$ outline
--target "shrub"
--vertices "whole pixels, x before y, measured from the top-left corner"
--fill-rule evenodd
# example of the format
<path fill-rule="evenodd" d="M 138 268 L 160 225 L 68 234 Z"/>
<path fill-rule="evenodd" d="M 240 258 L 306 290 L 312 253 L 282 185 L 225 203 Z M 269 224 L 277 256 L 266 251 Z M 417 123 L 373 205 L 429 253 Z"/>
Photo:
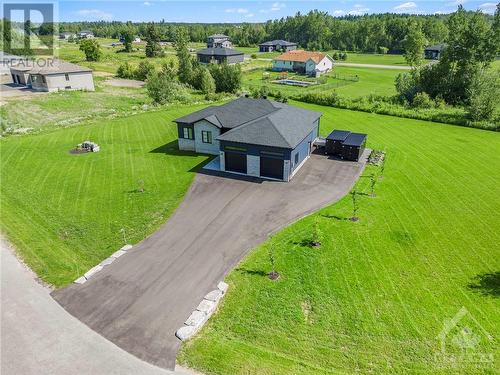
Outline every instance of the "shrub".
<path fill-rule="evenodd" d="M 214 93 L 216 88 L 215 82 L 212 76 L 206 67 L 201 67 L 200 70 L 200 90 L 206 95 Z"/>
<path fill-rule="evenodd" d="M 380 54 L 387 54 L 388 50 L 389 50 L 388 48 L 383 46 L 379 46 L 378 48 L 377 46 L 377 52 Z"/>
<path fill-rule="evenodd" d="M 425 109 L 434 108 L 434 102 L 427 93 L 423 92 L 418 92 L 413 99 L 412 103 L 411 103 L 413 107 L 418 108 Z"/>
<path fill-rule="evenodd" d="M 416 78 L 416 72 L 410 73 L 401 73 L 396 76 L 395 83 L 395 87 L 401 102 L 403 103 L 407 102 L 408 103 L 412 103 L 414 98 L 418 91 L 418 86 Z"/>
<path fill-rule="evenodd" d="M 134 78 L 134 70 L 132 66 L 127 62 L 125 62 L 118 67 L 116 75 L 117 77 L 126 79 L 130 79 Z"/>
<path fill-rule="evenodd" d="M 150 73 L 154 72 L 155 70 L 155 66 L 150 62 L 146 60 L 140 62 L 136 70 L 134 75 L 137 80 L 145 81 Z"/>
<path fill-rule="evenodd" d="M 475 121 L 490 120 L 494 118 L 496 109 L 500 101 L 499 99 L 500 93 L 500 80 L 497 73 L 490 72 L 482 70 L 474 77 L 468 92 L 469 99 L 468 110 L 470 117 Z"/>
<path fill-rule="evenodd" d="M 242 76 L 241 69 L 240 65 L 229 65 L 224 63 L 222 64 L 212 64 L 209 69 L 210 72 L 215 81 L 216 87 L 216 92 L 223 92 L 234 93 L 238 91 L 241 87 Z"/>
<path fill-rule="evenodd" d="M 164 104 L 177 101 L 182 102 L 188 102 L 190 98 L 189 94 L 184 86 L 178 82 L 171 79 L 168 75 L 163 72 L 157 72 L 153 70 L 148 75 L 146 83 L 146 88 L 148 95 L 153 101 L 156 104 Z"/>
<path fill-rule="evenodd" d="M 99 61 L 102 55 L 98 41 L 94 39 L 85 39 L 80 42 L 80 43 L 79 49 L 85 54 L 87 62 L 88 61 Z"/>
<path fill-rule="evenodd" d="M 252 55 L 251 53 L 251 59 L 257 59 L 257 54 L 253 53 Z"/>

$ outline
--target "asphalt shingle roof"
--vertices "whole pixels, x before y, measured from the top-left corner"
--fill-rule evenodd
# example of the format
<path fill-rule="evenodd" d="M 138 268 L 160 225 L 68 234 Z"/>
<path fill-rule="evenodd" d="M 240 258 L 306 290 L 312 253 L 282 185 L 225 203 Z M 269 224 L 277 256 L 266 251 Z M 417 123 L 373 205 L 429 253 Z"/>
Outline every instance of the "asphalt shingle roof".
<path fill-rule="evenodd" d="M 235 50 L 230 48 L 218 47 L 214 47 L 212 48 L 206 48 L 199 50 L 196 52 L 198 55 L 219 56 L 226 56 L 241 55 L 245 54 L 243 52 Z"/>
<path fill-rule="evenodd" d="M 231 129 L 217 138 L 219 140 L 283 148 L 295 148 L 316 126 L 315 122 L 322 115 L 320 113 L 264 99 L 251 99 L 242 97 L 224 105 L 216 107 L 209 107 L 178 119 L 174 122 L 183 123 L 193 123 L 204 119 L 220 127 Z"/>
<path fill-rule="evenodd" d="M 290 42 L 283 40 L 271 40 L 273 41 L 269 41 L 259 44 L 262 46 L 274 46 L 279 44 L 280 45 L 290 46 L 297 45 L 297 43 Z"/>
<path fill-rule="evenodd" d="M 53 60 L 48 59 L 42 64 L 41 60 L 35 63 L 30 61 L 24 61 L 12 66 L 12 69 L 25 72 L 31 74 L 43 74 L 47 75 L 52 74 L 71 73 L 84 72 L 92 72 L 92 69 L 67 62 L 62 60 L 54 59 Z"/>

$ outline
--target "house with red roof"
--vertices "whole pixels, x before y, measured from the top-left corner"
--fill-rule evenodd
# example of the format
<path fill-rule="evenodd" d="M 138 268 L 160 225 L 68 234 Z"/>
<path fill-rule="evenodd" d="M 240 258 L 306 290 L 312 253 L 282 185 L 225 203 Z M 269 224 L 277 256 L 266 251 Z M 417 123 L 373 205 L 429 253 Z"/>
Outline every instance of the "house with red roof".
<path fill-rule="evenodd" d="M 326 54 L 319 52 L 314 52 L 302 50 L 293 50 L 282 54 L 273 59 L 273 64 L 272 69 L 275 71 L 291 71 L 314 76 L 318 76 L 329 71 L 333 68 L 333 64 L 334 60 Z"/>

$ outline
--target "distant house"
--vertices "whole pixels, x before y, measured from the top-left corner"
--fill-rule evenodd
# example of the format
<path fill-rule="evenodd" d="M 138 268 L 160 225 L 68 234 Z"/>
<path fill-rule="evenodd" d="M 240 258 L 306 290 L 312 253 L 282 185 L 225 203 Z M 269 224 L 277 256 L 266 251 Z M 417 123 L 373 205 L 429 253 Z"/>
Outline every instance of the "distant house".
<path fill-rule="evenodd" d="M 259 51 L 262 52 L 269 52 L 276 51 L 285 52 L 298 49 L 297 48 L 297 44 L 292 42 L 290 42 L 283 40 L 272 40 L 274 41 L 270 41 L 259 44 Z"/>
<path fill-rule="evenodd" d="M 207 48 L 215 48 L 219 47 L 226 48 L 232 48 L 232 44 L 229 37 L 225 35 L 221 34 L 216 34 L 208 36 L 207 41 Z"/>
<path fill-rule="evenodd" d="M 48 60 L 42 65 L 39 61 L 35 64 L 27 61 L 18 63 L 10 68 L 12 79 L 15 84 L 23 85 L 38 91 L 44 91 L 49 92 L 61 90 L 85 90 L 94 91 L 94 83 L 91 69 L 56 59 L 54 60 Z"/>
<path fill-rule="evenodd" d="M 290 180 L 310 156 L 314 142 L 318 136 L 321 113 L 265 99 L 253 99 L 242 97 L 222 105 L 205 108 L 175 120 L 178 128 L 178 144 L 180 150 L 192 151 L 200 153 L 218 155 L 214 161 L 218 170 L 234 173 L 286 181 Z"/>
<path fill-rule="evenodd" d="M 446 44 L 436 44 L 438 45 L 430 46 L 424 49 L 424 55 L 426 59 L 438 60 L 440 58 L 442 51 L 446 48 Z"/>
<path fill-rule="evenodd" d="M 75 34 L 70 32 L 63 32 L 59 34 L 59 39 L 61 39 L 66 40 L 71 38 L 75 36 Z"/>
<path fill-rule="evenodd" d="M 292 50 L 281 55 L 273 59 L 273 63 L 272 67 L 274 71 L 291 71 L 314 76 L 318 76 L 329 71 L 333 68 L 333 59 L 326 54 L 318 52 L 312 52 L 301 50 Z"/>
<path fill-rule="evenodd" d="M 92 31 L 87 30 L 83 30 L 77 33 L 77 37 L 81 39 L 90 39 L 94 38 L 94 35 Z"/>
<path fill-rule="evenodd" d="M 228 64 L 240 63 L 244 61 L 244 53 L 230 48 L 215 47 L 213 48 L 207 48 L 196 51 L 197 57 L 197 61 L 202 64 L 215 63 L 222 63 L 226 62 Z"/>

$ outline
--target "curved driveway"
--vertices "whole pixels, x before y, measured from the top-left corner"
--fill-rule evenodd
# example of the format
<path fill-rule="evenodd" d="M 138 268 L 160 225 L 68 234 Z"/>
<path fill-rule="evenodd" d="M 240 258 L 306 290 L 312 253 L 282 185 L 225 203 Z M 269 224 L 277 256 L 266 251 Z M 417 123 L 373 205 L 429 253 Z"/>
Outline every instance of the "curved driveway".
<path fill-rule="evenodd" d="M 82 285 L 74 284 L 53 293 L 53 297 L 72 314 L 96 331 L 125 350 L 148 362 L 164 368 L 173 369 L 180 341 L 173 335 L 202 299 L 245 255 L 252 248 L 267 239 L 269 235 L 289 223 L 341 198 L 349 191 L 363 170 L 365 163 L 345 162 L 328 159 L 325 155 L 312 155 L 290 183 L 265 181 L 254 179 L 237 179 L 221 175 L 198 174 L 184 200 L 166 224 L 131 250 Z"/>

